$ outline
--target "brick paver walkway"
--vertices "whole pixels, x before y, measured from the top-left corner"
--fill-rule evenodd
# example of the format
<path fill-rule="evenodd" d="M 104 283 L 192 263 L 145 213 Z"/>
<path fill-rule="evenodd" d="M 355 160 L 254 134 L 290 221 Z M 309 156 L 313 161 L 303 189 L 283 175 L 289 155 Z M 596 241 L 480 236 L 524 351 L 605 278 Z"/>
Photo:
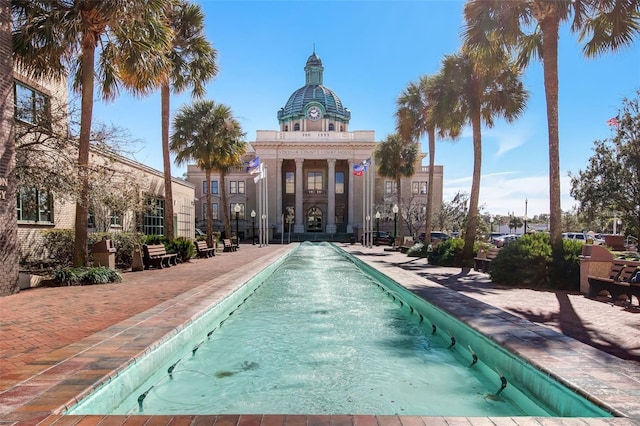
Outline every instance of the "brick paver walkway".
<path fill-rule="evenodd" d="M 139 315 L 185 296 L 184 303 L 194 304 L 205 284 L 217 279 L 222 283 L 240 279 L 247 269 L 271 262 L 290 247 L 275 245 L 264 247 L 243 245 L 237 253 L 222 253 L 211 259 L 199 259 L 167 269 L 125 273 L 123 283 L 97 286 L 33 289 L 0 299 L 0 424 L 22 419 L 27 415 L 13 416 L 1 407 L 17 403 L 14 399 L 2 399 L 2 392 L 13 389 L 48 370 L 61 361 L 59 357 L 70 356 L 98 340 L 99 335 L 121 323 L 144 320 Z M 401 270 L 418 277 L 418 283 L 436 283 L 520 317 L 538 323 L 619 357 L 621 365 L 629 363 L 629 371 L 640 370 L 640 309 L 627 306 L 618 306 L 588 299 L 579 294 L 521 289 L 506 289 L 492 285 L 485 274 L 462 271 L 458 268 L 441 268 L 425 265 L 425 261 L 413 259 L 397 253 L 384 252 L 382 246 L 364 250 L 360 245 L 343 245 L 345 249 L 357 256 L 390 271 Z M 46 421 L 61 424 L 72 424 L 79 421 L 83 424 L 161 423 L 246 424 L 336 424 L 399 425 L 450 424 L 453 419 L 386 416 L 263 416 L 135 417 L 131 418 L 114 416 L 108 421 L 103 416 L 73 417 L 69 418 L 52 416 Z M 489 424 L 488 419 L 466 420 L 459 424 Z M 40 416 L 27 423 L 34 424 L 47 417 L 41 417 L 41 406 L 32 408 Z M 512 424 L 540 424 L 530 419 L 512 420 Z M 629 423 L 620 422 L 615 424 L 635 424 L 629 419 Z"/>

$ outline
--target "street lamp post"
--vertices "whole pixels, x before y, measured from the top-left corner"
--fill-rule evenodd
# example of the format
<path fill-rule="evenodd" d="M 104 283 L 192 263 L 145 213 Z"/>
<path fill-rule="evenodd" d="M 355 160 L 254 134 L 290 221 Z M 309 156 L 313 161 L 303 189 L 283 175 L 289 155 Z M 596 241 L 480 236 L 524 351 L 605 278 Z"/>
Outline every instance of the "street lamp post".
<path fill-rule="evenodd" d="M 252 245 L 255 245 L 255 220 L 256 214 L 255 210 L 252 210 L 251 212 L 252 224 Z"/>
<path fill-rule="evenodd" d="M 491 215 L 489 219 L 490 225 L 490 229 L 491 231 L 489 232 L 493 233 L 493 229 L 494 217 L 492 216 Z"/>
<path fill-rule="evenodd" d="M 399 210 L 397 204 L 394 204 L 392 211 L 394 214 L 394 224 L 393 243 L 393 247 L 395 247 L 396 238 L 397 232 L 397 215 Z"/>
<path fill-rule="evenodd" d="M 238 249 L 239 247 L 239 214 L 241 210 L 241 208 L 239 204 L 236 204 L 234 208 L 236 221 L 236 245 Z"/>
<path fill-rule="evenodd" d="M 376 220 L 376 233 L 377 237 L 376 242 L 376 246 L 379 246 L 379 236 L 380 238 L 379 229 L 379 223 L 381 216 L 380 212 L 378 211 L 375 216 Z"/>
<path fill-rule="evenodd" d="M 529 200 L 525 199 L 525 207 L 524 224 L 524 234 L 528 233 L 527 232 L 527 211 L 528 201 Z"/>

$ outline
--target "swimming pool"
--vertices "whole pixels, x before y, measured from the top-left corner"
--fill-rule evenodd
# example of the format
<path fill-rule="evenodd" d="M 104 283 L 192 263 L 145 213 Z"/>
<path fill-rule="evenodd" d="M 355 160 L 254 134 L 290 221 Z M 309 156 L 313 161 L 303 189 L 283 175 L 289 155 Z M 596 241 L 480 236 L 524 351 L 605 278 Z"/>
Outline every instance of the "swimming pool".
<path fill-rule="evenodd" d="M 335 247 L 324 244 L 303 244 L 284 259 L 268 268 L 191 325 L 182 336 L 155 350 L 72 410 L 67 414 L 174 414 L 203 413 L 374 414 L 489 416 L 557 415 L 602 416 L 606 413 L 554 382 L 535 375 L 537 371 L 427 303 Z M 530 394 L 530 383 L 521 392 L 512 377 L 520 377 L 525 371 L 527 381 L 534 380 L 561 408 Z"/>

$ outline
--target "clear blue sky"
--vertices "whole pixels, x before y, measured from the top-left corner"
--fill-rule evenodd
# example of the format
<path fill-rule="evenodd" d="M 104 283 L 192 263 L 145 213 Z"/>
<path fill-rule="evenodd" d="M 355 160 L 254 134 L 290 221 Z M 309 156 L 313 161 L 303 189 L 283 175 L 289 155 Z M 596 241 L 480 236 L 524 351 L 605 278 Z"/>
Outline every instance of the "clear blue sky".
<path fill-rule="evenodd" d="M 218 53 L 220 74 L 208 84 L 206 98 L 229 105 L 247 133 L 246 141 L 255 140 L 256 130 L 278 130 L 277 112 L 295 90 L 304 85 L 304 65 L 314 47 L 324 66 L 324 85 L 334 90 L 352 114 L 349 130 L 375 130 L 378 141 L 394 131 L 395 100 L 407 84 L 422 75 L 437 73 L 444 55 L 456 52 L 460 46 L 463 0 L 389 1 L 233 1 L 199 0 L 206 15 L 206 33 Z M 577 203 L 569 197 L 569 174 L 583 170 L 592 153 L 593 141 L 612 137 L 614 131 L 605 122 L 617 114 L 623 97 L 632 98 L 640 87 L 640 38 L 630 48 L 594 59 L 584 59 L 576 39 L 565 25 L 562 29 L 559 54 L 560 142 L 563 210 L 568 211 Z M 541 63 L 533 61 L 524 76 L 525 85 L 531 98 L 523 116 L 511 125 L 500 121 L 491 129 L 483 129 L 483 155 L 480 203 L 485 213 L 524 215 L 526 198 L 529 216 L 548 212 L 548 143 L 544 94 Z M 96 119 L 127 129 L 133 137 L 141 140 L 135 159 L 157 169 L 162 170 L 159 93 L 142 99 L 132 98 L 124 94 L 110 104 L 97 103 L 94 112 Z M 457 190 L 470 192 L 473 157 L 470 128 L 457 141 L 437 140 L 435 162 L 444 166 L 444 200 L 449 202 Z M 172 117 L 180 106 L 191 101 L 189 93 L 172 97 Z M 172 174 L 181 177 L 187 168 L 173 165 Z M 426 138 L 422 143 L 423 151 L 427 153 Z"/>

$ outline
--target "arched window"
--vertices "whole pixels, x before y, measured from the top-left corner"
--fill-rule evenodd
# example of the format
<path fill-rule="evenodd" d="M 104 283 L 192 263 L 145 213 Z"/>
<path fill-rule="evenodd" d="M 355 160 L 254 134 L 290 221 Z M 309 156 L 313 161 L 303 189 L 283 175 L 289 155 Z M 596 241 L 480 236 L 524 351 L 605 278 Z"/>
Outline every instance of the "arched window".
<path fill-rule="evenodd" d="M 340 131 L 343 132 L 344 132 L 344 126 L 341 125 L 340 127 Z"/>
<path fill-rule="evenodd" d="M 285 125 L 284 130 L 284 131 L 288 131 L 288 125 Z"/>
<path fill-rule="evenodd" d="M 328 130 L 330 131 L 334 131 L 335 129 L 335 127 L 333 123 L 329 123 L 329 125 Z"/>
<path fill-rule="evenodd" d="M 294 127 L 294 131 L 300 131 L 300 125 L 299 123 L 295 123 Z"/>

